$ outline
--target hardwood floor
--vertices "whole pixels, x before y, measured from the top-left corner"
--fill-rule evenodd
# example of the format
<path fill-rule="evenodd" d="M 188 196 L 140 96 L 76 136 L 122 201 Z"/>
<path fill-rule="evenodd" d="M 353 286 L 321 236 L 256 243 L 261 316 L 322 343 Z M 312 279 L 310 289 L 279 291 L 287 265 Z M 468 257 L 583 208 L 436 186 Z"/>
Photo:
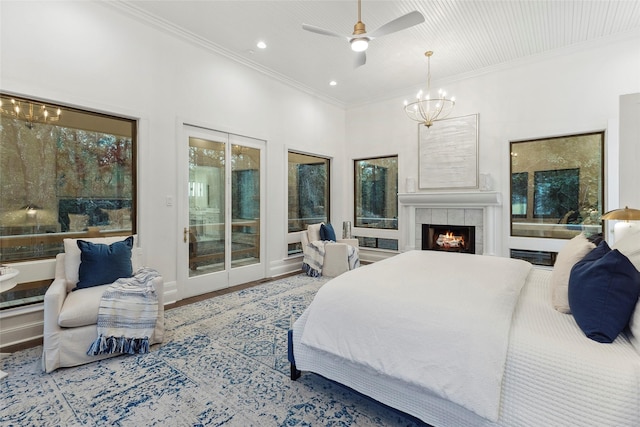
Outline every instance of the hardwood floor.
<path fill-rule="evenodd" d="M 172 304 L 165 305 L 165 310 L 169 310 L 175 308 L 195 303 L 200 301 L 219 296 L 245 289 L 258 285 L 283 278 L 296 275 L 301 274 L 303 270 L 300 270 L 277 277 L 267 278 L 238 285 L 224 289 L 196 296 L 184 299 Z M 37 338 L 32 340 L 3 348 L 3 352 L 11 353 L 40 345 L 42 345 L 42 338 Z"/>

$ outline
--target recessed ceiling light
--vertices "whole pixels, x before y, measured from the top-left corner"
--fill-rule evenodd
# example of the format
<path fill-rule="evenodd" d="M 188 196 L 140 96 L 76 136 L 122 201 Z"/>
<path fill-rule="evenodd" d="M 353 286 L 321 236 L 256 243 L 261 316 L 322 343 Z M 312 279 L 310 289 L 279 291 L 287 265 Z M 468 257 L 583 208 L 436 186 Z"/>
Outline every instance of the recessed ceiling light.
<path fill-rule="evenodd" d="M 337 84 L 338 83 L 334 80 L 333 80 L 329 82 L 329 85 L 332 86 L 336 86 Z"/>
<path fill-rule="evenodd" d="M 265 42 L 263 41 L 258 41 L 258 42 L 256 46 L 261 49 L 265 49 L 267 46 Z"/>

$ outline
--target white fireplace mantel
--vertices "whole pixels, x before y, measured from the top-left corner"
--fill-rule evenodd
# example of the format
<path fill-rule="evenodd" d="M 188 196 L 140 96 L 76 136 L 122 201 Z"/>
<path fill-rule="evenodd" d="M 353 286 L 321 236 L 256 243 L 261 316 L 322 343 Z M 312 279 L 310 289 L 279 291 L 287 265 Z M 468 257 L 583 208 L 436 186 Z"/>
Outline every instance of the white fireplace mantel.
<path fill-rule="evenodd" d="M 398 193 L 399 204 L 408 206 L 429 207 L 452 207 L 452 208 L 499 206 L 502 204 L 501 193 L 491 191 L 478 191 L 474 192 L 428 192 L 406 193 Z"/>
<path fill-rule="evenodd" d="M 487 255 L 495 255 L 499 232 L 497 225 L 499 220 L 500 208 L 502 204 L 502 193 L 491 191 L 452 191 L 450 192 L 432 192 L 398 193 L 398 199 L 402 214 L 406 222 L 407 226 L 402 234 L 403 245 L 406 250 L 416 249 L 416 209 L 434 208 L 447 209 L 483 209 L 483 253 Z"/>

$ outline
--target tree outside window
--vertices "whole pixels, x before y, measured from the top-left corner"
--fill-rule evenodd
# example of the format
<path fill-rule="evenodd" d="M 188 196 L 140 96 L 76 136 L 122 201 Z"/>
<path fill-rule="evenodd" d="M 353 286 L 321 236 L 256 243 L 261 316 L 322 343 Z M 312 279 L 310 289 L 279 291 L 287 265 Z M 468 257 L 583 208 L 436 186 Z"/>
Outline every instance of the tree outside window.
<path fill-rule="evenodd" d="M 135 233 L 135 160 L 136 120 L 119 118 L 9 95 L 0 94 L 0 247 L 0 263 L 50 258 L 63 251 L 63 238 L 73 238 L 130 235 Z M 48 283 L 35 289 L 28 284 L 21 284 L 15 288 L 0 295 L 0 308 L 10 307 L 28 297 L 30 302 L 41 300 Z"/>
<path fill-rule="evenodd" d="M 330 188 L 330 160 L 326 158 L 289 151 L 288 156 L 288 233 L 306 230 L 308 225 L 323 222 L 329 222 L 330 204 L 329 200 Z M 300 243 L 293 243 L 288 245 L 288 254 L 301 253 Z"/>
<path fill-rule="evenodd" d="M 569 239 L 581 233 L 590 234 L 602 233 L 602 223 L 600 218 L 603 212 L 605 180 L 604 169 L 604 131 L 520 141 L 512 141 L 510 145 L 511 169 L 511 236 L 522 237 Z"/>
<path fill-rule="evenodd" d="M 397 156 L 384 157 L 358 160 L 354 161 L 355 193 L 355 227 L 398 230 L 398 203 L 397 199 L 398 187 L 398 177 Z"/>

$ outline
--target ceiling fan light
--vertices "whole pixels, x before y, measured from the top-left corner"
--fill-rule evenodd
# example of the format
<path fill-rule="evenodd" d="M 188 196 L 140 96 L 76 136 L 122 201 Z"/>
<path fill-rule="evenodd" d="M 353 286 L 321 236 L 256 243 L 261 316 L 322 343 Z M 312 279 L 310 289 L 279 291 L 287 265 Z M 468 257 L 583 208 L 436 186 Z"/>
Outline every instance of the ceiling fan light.
<path fill-rule="evenodd" d="M 351 40 L 351 47 L 353 51 L 357 52 L 361 52 L 365 51 L 368 47 L 368 40 L 365 38 L 356 38 Z"/>

